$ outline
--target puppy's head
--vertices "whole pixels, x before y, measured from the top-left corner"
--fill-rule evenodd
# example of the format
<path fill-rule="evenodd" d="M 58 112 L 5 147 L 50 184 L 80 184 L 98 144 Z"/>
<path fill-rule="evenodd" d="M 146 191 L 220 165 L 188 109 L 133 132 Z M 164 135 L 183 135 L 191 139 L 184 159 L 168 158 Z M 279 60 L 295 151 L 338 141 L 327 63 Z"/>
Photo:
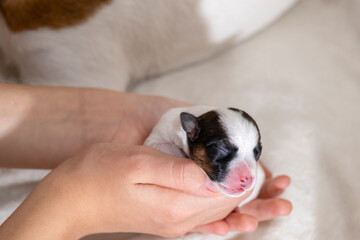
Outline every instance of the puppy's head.
<path fill-rule="evenodd" d="M 233 108 L 222 108 L 207 112 L 197 117 L 189 113 L 183 112 L 180 116 L 182 127 L 186 133 L 189 151 L 189 157 L 195 161 L 207 174 L 211 180 L 221 192 L 228 196 L 237 197 L 242 195 L 253 188 L 255 183 L 257 163 L 262 151 L 260 132 L 256 123 L 250 115 L 243 111 Z"/>

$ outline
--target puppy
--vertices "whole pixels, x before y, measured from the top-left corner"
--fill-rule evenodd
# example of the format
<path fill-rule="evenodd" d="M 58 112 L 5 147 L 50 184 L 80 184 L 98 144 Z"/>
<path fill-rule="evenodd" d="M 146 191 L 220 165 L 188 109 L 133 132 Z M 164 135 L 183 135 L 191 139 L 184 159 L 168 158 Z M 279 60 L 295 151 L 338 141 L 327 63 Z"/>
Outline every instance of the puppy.
<path fill-rule="evenodd" d="M 240 197 L 246 192 L 253 189 L 252 194 L 240 204 L 242 205 L 257 197 L 265 178 L 264 170 L 257 164 L 262 151 L 261 138 L 258 126 L 252 117 L 245 112 L 235 108 L 220 108 L 208 106 L 194 106 L 185 108 L 175 108 L 165 113 L 156 125 L 152 132 L 146 140 L 145 145 L 150 146 L 167 154 L 190 158 L 202 168 L 219 191 L 224 194 L 231 197 Z"/>

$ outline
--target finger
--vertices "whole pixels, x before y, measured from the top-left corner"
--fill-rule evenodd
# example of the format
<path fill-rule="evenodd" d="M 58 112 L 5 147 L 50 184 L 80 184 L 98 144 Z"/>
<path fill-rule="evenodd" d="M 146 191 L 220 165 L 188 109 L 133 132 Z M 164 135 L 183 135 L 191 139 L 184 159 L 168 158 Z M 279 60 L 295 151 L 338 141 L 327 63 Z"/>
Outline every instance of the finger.
<path fill-rule="evenodd" d="M 288 176 L 284 175 L 265 181 L 259 194 L 259 198 L 272 198 L 281 195 L 286 188 L 287 188 L 290 183 L 290 179 Z"/>
<path fill-rule="evenodd" d="M 192 161 L 188 159 L 167 155 L 158 151 L 151 149 L 152 155 L 151 159 L 140 160 L 140 166 L 137 166 L 138 170 L 133 178 L 133 181 L 138 184 L 152 184 L 173 189 L 184 192 L 202 196 L 212 196 L 216 194 L 206 187 L 207 177 L 203 170 L 196 164 Z"/>
<path fill-rule="evenodd" d="M 259 221 L 264 221 L 272 219 L 278 216 L 285 216 L 290 214 L 292 210 L 292 204 L 287 200 L 279 198 L 275 198 L 271 199 L 257 199 L 245 205 L 239 209 L 239 213 L 246 214 L 250 215 L 254 217 Z"/>
<path fill-rule="evenodd" d="M 203 225 L 197 227 L 192 230 L 195 232 L 210 233 L 223 236 L 227 234 L 230 230 L 230 228 L 227 222 L 223 220 L 219 220 L 221 221 L 218 221 Z"/>
<path fill-rule="evenodd" d="M 272 177 L 272 174 L 267 167 L 263 164 L 261 160 L 259 160 L 259 163 L 263 169 L 265 173 L 265 178 L 268 179 Z"/>
<path fill-rule="evenodd" d="M 230 228 L 230 231 L 250 232 L 251 232 L 255 231 L 258 225 L 258 222 L 256 218 L 252 216 L 246 214 L 242 214 L 238 212 L 231 212 L 225 219 L 225 220 L 228 224 Z"/>

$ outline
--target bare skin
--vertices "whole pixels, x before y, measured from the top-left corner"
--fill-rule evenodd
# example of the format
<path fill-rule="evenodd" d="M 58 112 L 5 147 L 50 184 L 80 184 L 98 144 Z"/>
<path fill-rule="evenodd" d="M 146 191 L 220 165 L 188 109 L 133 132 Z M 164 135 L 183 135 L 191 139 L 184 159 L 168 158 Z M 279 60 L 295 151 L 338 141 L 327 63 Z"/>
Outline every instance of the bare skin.
<path fill-rule="evenodd" d="M 175 236 L 191 231 L 199 231 L 223 235 L 230 231 L 250 232 L 256 229 L 258 222 L 289 214 L 292 208 L 290 202 L 277 197 L 284 191 L 290 182 L 289 176 L 271 177 L 269 173 L 259 198 L 242 207 L 239 214 L 231 211 L 242 199 L 229 198 L 205 189 L 206 175 L 190 160 L 166 155 L 141 145 L 161 115 L 170 108 L 187 105 L 176 100 L 160 97 L 146 96 L 96 89 L 36 87 L 0 84 L 0 132 L 0 167 L 55 168 L 34 190 L 15 212 L 0 228 L 0 238 L 9 239 L 33 239 L 41 228 L 43 233 L 50 239 L 75 239 L 87 234 L 97 232 L 132 232 L 149 233 L 165 236 Z M 172 203 L 164 206 L 164 199 Z"/>
<path fill-rule="evenodd" d="M 115 142 L 132 145 L 141 145 L 161 115 L 170 108 L 184 105 L 185 103 L 161 97 L 146 96 L 105 90 L 96 89 L 53 87 L 40 87 L 6 84 L 0 83 L 0 160 L 0 167 L 53 168 L 66 159 L 72 156 L 88 145 L 100 142 Z"/>

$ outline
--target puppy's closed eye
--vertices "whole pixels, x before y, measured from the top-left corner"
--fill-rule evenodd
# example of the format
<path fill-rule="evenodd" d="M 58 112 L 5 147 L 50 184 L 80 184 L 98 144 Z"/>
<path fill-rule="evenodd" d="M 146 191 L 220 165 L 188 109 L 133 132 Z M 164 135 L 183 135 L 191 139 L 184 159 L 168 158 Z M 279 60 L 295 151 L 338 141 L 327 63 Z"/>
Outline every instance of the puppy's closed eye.
<path fill-rule="evenodd" d="M 208 149 L 214 151 L 218 151 L 225 154 L 228 152 L 228 148 L 227 148 L 226 144 L 224 144 L 223 140 L 215 140 L 210 142 L 205 145 L 207 148 Z"/>
<path fill-rule="evenodd" d="M 228 161 L 232 159 L 236 153 L 237 152 L 237 148 L 226 143 L 226 141 L 222 140 L 216 140 L 208 143 L 206 145 L 207 152 L 211 159 L 212 159 L 217 162 L 222 161 Z"/>

